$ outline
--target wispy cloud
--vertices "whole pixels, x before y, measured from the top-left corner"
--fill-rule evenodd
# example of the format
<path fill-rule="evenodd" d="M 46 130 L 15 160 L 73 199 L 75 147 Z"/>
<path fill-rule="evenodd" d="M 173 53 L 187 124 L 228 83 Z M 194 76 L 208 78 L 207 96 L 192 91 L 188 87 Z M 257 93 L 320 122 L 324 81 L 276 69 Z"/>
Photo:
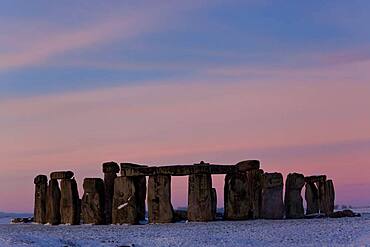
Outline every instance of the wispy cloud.
<path fill-rule="evenodd" d="M 29 28 L 37 30 L 35 33 L 22 31 L 12 31 L 11 38 L 2 38 L 0 41 L 7 44 L 8 50 L 0 52 L 0 70 L 6 70 L 42 64 L 46 63 L 52 57 L 65 54 L 72 51 L 90 48 L 97 48 L 101 45 L 106 45 L 115 40 L 119 40 L 123 44 L 139 36 L 152 32 L 166 26 L 169 20 L 173 20 L 177 13 L 185 7 L 189 8 L 190 5 L 180 4 L 173 4 L 161 1 L 156 4 L 152 4 L 142 5 L 122 13 L 118 10 L 105 17 L 101 17 L 97 20 L 92 20 L 87 23 L 79 23 L 73 27 L 65 28 L 49 26 L 39 22 L 33 23 L 22 23 Z"/>

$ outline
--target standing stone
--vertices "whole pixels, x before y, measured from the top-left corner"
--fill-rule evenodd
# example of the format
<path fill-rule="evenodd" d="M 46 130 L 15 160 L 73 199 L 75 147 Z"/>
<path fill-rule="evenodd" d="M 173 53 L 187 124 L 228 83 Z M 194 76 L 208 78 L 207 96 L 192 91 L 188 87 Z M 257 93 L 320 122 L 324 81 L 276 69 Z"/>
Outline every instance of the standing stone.
<path fill-rule="evenodd" d="M 319 198 L 320 212 L 325 214 L 326 215 L 333 213 L 334 209 L 335 194 L 334 187 L 332 180 L 328 180 L 324 182 L 319 182 Z"/>
<path fill-rule="evenodd" d="M 248 215 L 248 218 L 253 219 L 257 219 L 261 217 L 262 197 L 262 180 L 264 172 L 262 169 L 255 169 L 257 170 L 253 170 L 247 171 L 247 189 L 249 196 L 249 203 L 250 207 Z"/>
<path fill-rule="evenodd" d="M 104 186 L 105 190 L 104 192 L 105 200 L 104 207 L 105 223 L 107 224 L 111 224 L 112 222 L 112 206 L 114 190 L 114 181 L 120 169 L 117 163 L 113 162 L 107 162 L 102 165 L 103 169 L 104 177 Z"/>
<path fill-rule="evenodd" d="M 45 224 L 47 220 L 46 219 L 46 207 L 47 187 L 47 176 L 43 175 L 38 175 L 34 180 L 35 187 L 34 216 L 34 220 L 36 223 Z"/>
<path fill-rule="evenodd" d="M 284 216 L 283 190 L 283 177 L 281 173 L 264 173 L 263 177 L 262 192 L 262 203 L 261 214 L 262 218 L 267 219 L 282 219 Z"/>
<path fill-rule="evenodd" d="M 217 219 L 216 218 L 217 210 L 217 192 L 215 188 L 212 188 L 211 192 L 212 204 L 212 212 L 213 220 Z"/>
<path fill-rule="evenodd" d="M 146 193 L 146 177 L 144 176 L 134 176 L 136 177 L 132 177 L 134 182 L 135 188 L 136 204 L 139 220 L 145 220 L 145 215 L 146 211 L 145 207 Z M 121 172 L 122 176 L 124 176 L 126 167 L 127 168 L 144 167 L 148 167 L 146 166 L 129 163 L 121 163 Z"/>
<path fill-rule="evenodd" d="M 60 204 L 61 222 L 63 224 L 68 224 L 75 225 L 80 224 L 80 217 L 79 200 L 79 196 L 77 186 L 77 184 L 74 178 L 72 179 L 62 179 L 61 182 L 61 200 Z"/>
<path fill-rule="evenodd" d="M 211 174 L 193 174 L 189 176 L 188 187 L 188 221 L 210 221 L 214 219 L 212 204 L 212 181 Z"/>
<path fill-rule="evenodd" d="M 234 173 L 232 174 L 226 174 L 225 178 L 224 191 L 224 218 L 227 220 L 239 220 L 248 219 L 249 213 L 249 208 L 250 210 L 249 203 L 250 199 L 247 190 L 247 185 L 248 183 L 246 173 Z"/>
<path fill-rule="evenodd" d="M 305 183 L 304 179 L 304 175 L 296 173 L 292 173 L 287 176 L 286 182 L 285 201 L 284 199 L 285 205 L 285 212 L 286 218 L 290 219 L 294 219 L 303 218 L 304 214 L 303 199 L 301 195 L 301 191 Z"/>
<path fill-rule="evenodd" d="M 46 222 L 52 225 L 57 225 L 61 223 L 60 207 L 61 193 L 58 182 L 56 179 L 51 179 L 47 188 L 47 198 L 46 203 L 47 201 L 46 208 Z"/>
<path fill-rule="evenodd" d="M 82 219 L 83 223 L 88 224 L 93 224 L 97 225 L 105 223 L 104 206 L 104 181 L 99 178 L 85 178 L 83 184 L 84 192 L 81 203 Z"/>
<path fill-rule="evenodd" d="M 145 216 L 146 212 L 145 204 L 147 187 L 146 178 L 145 176 L 137 176 L 139 177 L 134 177 L 135 191 L 135 193 L 137 201 L 137 211 L 139 220 L 145 220 Z"/>
<path fill-rule="evenodd" d="M 135 184 L 134 177 L 118 177 L 115 179 L 114 190 L 113 202 L 112 215 L 112 220 L 113 224 L 138 224 L 140 219 L 139 218 L 138 209 L 139 211 L 137 200 L 138 202 L 136 187 L 135 189 Z"/>
<path fill-rule="evenodd" d="M 315 183 L 309 182 L 307 182 L 305 186 L 305 198 L 307 205 L 306 213 L 307 215 L 314 214 L 318 214 L 319 212 L 319 193 Z"/>
<path fill-rule="evenodd" d="M 171 202 L 171 175 L 153 175 L 149 176 L 148 185 L 148 205 L 149 223 L 169 223 L 174 221 L 174 211 Z"/>
<path fill-rule="evenodd" d="M 224 215 L 225 219 L 230 220 L 234 220 L 255 219 L 260 217 L 261 204 L 262 198 L 261 194 L 262 192 L 262 178 L 263 170 L 256 169 L 252 170 L 230 174 L 225 175 L 224 200 L 224 208 L 225 212 Z"/>

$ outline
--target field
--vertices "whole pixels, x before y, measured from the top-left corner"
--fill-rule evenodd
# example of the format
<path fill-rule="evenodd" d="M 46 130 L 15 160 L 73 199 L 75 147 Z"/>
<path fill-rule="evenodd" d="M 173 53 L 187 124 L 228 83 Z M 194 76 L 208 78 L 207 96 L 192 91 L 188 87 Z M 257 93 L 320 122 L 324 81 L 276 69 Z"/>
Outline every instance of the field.
<path fill-rule="evenodd" d="M 182 223 L 151 225 L 94 226 L 90 225 L 70 226 L 65 225 L 59 226 L 54 226 L 30 224 L 0 224 L 0 246 L 129 246 L 249 246 L 363 246 L 370 245 L 370 214 L 364 213 L 361 217 L 357 218 L 294 220 L 261 220 L 228 222 L 220 221 L 208 223 Z"/>

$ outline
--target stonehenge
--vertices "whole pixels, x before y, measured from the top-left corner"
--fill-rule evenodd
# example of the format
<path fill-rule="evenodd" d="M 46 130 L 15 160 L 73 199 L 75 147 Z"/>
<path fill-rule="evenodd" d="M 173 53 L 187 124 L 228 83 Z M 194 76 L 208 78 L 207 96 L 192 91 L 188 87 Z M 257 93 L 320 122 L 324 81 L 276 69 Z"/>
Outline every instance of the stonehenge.
<path fill-rule="evenodd" d="M 311 218 L 318 214 L 334 218 L 335 191 L 333 181 L 324 175 L 312 176 L 307 176 L 297 173 L 289 173 L 286 178 L 284 196 L 284 183 L 282 174 L 265 172 L 260 167 L 260 162 L 256 160 L 246 160 L 233 165 L 219 165 L 202 162 L 192 165 L 150 166 L 128 163 L 107 162 L 102 164 L 103 178 L 84 178 L 83 183 L 83 194 L 80 200 L 76 179 L 72 171 L 61 171 L 51 172 L 49 179 L 44 175 L 39 175 L 34 178 L 35 191 L 34 198 L 34 222 L 41 224 L 47 224 L 56 225 L 61 224 L 76 225 L 81 223 L 98 225 L 109 224 L 140 224 L 147 220 L 150 224 L 163 223 L 170 223 L 180 219 L 198 222 L 207 222 L 219 219 L 223 216 L 217 212 L 217 192 L 212 183 L 212 174 L 224 174 L 224 220 L 273 219 L 290 219 Z M 171 200 L 171 176 L 188 176 L 188 205 L 187 210 L 174 210 Z M 303 200 L 301 193 L 303 186 L 305 191 Z M 304 198 L 307 205 L 305 212 L 304 208 Z M 146 205 L 148 214 L 146 219 Z"/>
<path fill-rule="evenodd" d="M 258 218 L 260 214 L 261 196 L 261 175 L 263 171 L 259 169 L 260 165 L 259 161 L 243 161 L 236 164 L 237 170 L 236 172 L 226 174 L 225 178 L 224 193 L 224 218 L 228 220 L 241 220 Z"/>
<path fill-rule="evenodd" d="M 35 186 L 34 215 L 34 220 L 36 223 L 45 224 L 47 220 L 46 219 L 46 208 L 47 188 L 47 176 L 45 175 L 39 175 L 35 177 L 34 182 Z"/>
<path fill-rule="evenodd" d="M 149 223 L 169 223 L 174 221 L 174 211 L 173 207 L 171 203 L 171 175 L 153 175 L 149 176 L 148 183 L 148 196 L 147 200 L 148 204 L 148 217 Z"/>
<path fill-rule="evenodd" d="M 61 192 L 59 186 L 58 180 L 55 179 L 51 179 L 47 188 L 46 205 L 46 222 L 52 225 L 57 225 L 61 223 L 60 204 L 61 196 Z"/>
<path fill-rule="evenodd" d="M 193 174 L 189 176 L 188 189 L 188 221 L 212 221 L 215 217 L 215 213 L 213 208 L 214 204 L 213 200 L 214 194 L 212 197 L 212 181 L 211 174 Z"/>
<path fill-rule="evenodd" d="M 81 215 L 83 223 L 87 224 L 91 224 L 100 225 L 105 223 L 104 205 L 105 201 L 104 192 L 104 181 L 100 178 L 85 178 L 83 182 L 83 186 L 84 192 L 81 203 Z"/>
<path fill-rule="evenodd" d="M 283 219 L 284 215 L 283 191 L 283 177 L 281 173 L 264 173 L 262 177 L 262 196 L 261 213 L 261 217 L 265 219 Z"/>
<path fill-rule="evenodd" d="M 329 216 L 334 210 L 335 192 L 333 182 L 332 180 L 327 180 L 327 178 L 324 174 L 319 176 L 315 176 L 305 177 L 305 181 L 306 183 L 305 187 L 306 189 L 305 193 L 305 197 L 307 204 L 307 208 L 306 215 L 320 213 Z"/>
<path fill-rule="evenodd" d="M 117 163 L 113 162 L 107 162 L 102 165 L 104 176 L 104 207 L 105 223 L 107 224 L 111 224 L 112 222 L 112 206 L 113 202 L 114 186 L 114 181 L 117 177 L 117 173 L 119 173 L 120 169 L 120 168 Z"/>
<path fill-rule="evenodd" d="M 305 183 L 303 174 L 293 173 L 289 173 L 286 180 L 285 201 L 284 199 L 285 207 L 285 214 L 286 218 L 290 219 L 294 219 L 303 218 L 304 216 L 303 197 L 302 199 L 301 192 L 303 187 Z"/>

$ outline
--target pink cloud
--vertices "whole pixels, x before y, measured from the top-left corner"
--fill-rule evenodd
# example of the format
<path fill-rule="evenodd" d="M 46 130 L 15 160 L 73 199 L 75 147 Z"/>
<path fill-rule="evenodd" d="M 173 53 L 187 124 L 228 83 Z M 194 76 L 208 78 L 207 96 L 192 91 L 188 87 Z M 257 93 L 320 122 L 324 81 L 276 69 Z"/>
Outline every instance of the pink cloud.
<path fill-rule="evenodd" d="M 66 28 L 55 27 L 38 22 L 23 22 L 21 31 L 13 31 L 18 29 L 16 23 L 7 23 L 14 28 L 6 28 L 4 32 L 12 32 L 11 37 L 6 37 L 0 38 L 0 43 L 7 49 L 0 53 L 0 70 L 7 70 L 27 66 L 43 64 L 51 58 L 75 50 L 90 48 L 106 44 L 114 40 L 119 40 L 124 42 L 130 41 L 141 35 L 146 34 L 165 27 L 169 18 L 173 22 L 179 11 L 198 6 L 194 3 L 174 3 L 163 1 L 136 6 L 129 9 L 115 9 L 109 16 L 88 22 L 82 23 L 77 23 L 75 27 L 66 29 Z M 25 26 L 33 32 L 24 31 Z"/>
<path fill-rule="evenodd" d="M 101 176 L 101 162 L 108 160 L 141 162 L 154 165 L 184 163 L 189 164 L 202 160 L 232 164 L 242 159 L 255 158 L 262 160 L 264 168 L 269 171 L 276 170 L 286 173 L 290 171 L 301 171 L 309 174 L 321 171 L 329 174 L 338 184 L 360 180 L 366 183 L 366 177 L 360 175 L 369 173 L 369 161 L 364 153 L 332 153 L 327 157 L 322 154 L 299 158 L 295 154 L 287 153 L 287 157 L 267 156 L 270 149 L 309 145 L 318 145 L 370 138 L 369 126 L 370 118 L 366 106 L 370 104 L 369 100 L 370 88 L 369 84 L 329 83 L 322 82 L 311 84 L 289 81 L 285 83 L 279 82 L 252 83 L 241 80 L 234 80 L 229 83 L 216 83 L 211 80 L 202 80 L 155 83 L 138 86 L 127 86 L 9 100 L 0 102 L 0 128 L 2 132 L 0 143 L 0 155 L 2 162 L 0 181 L 7 185 L 16 180 L 17 191 L 23 191 L 24 197 L 0 203 L 0 209 L 32 209 L 32 179 L 35 175 L 61 169 L 71 169 L 75 171 L 80 185 L 83 177 L 90 176 Z M 175 205 L 179 205 L 187 195 L 176 195 Z M 0 190 L 0 196 L 7 197 L 12 189 Z M 347 164 L 359 164 L 356 169 L 351 169 Z M 223 185 L 220 179 L 217 183 L 218 188 Z M 359 157 L 355 163 L 353 157 Z M 266 154 L 260 150 L 266 150 Z"/>

